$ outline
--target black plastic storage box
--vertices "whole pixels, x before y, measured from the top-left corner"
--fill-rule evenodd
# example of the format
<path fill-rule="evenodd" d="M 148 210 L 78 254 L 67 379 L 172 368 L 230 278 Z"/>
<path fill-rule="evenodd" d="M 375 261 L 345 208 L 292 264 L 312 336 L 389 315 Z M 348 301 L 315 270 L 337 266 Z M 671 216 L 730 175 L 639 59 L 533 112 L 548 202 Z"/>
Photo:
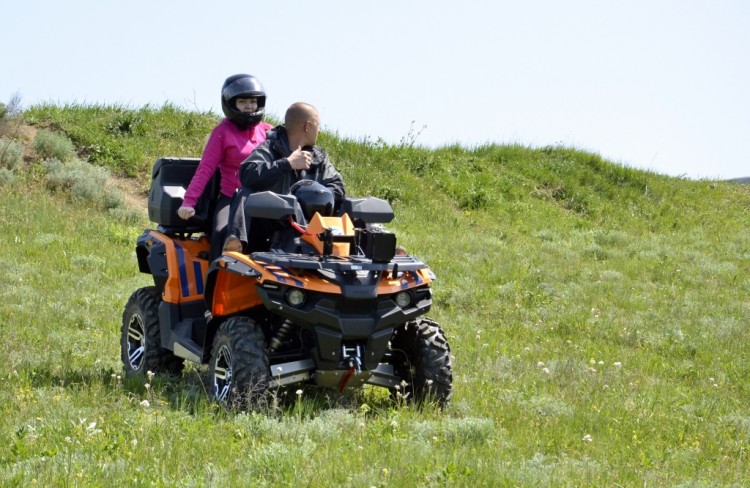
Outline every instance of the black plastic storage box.
<path fill-rule="evenodd" d="M 213 176 L 196 205 L 196 215 L 188 220 L 181 219 L 177 213 L 178 208 L 182 205 L 185 192 L 200 162 L 199 158 L 167 158 L 159 158 L 154 164 L 148 202 L 148 215 L 150 220 L 167 229 L 190 231 L 200 230 L 206 232 L 210 231 L 210 224 L 219 190 L 219 179 L 217 174 Z"/>
<path fill-rule="evenodd" d="M 395 256 L 396 244 L 396 238 L 395 234 L 385 231 L 362 230 L 360 236 L 360 245 L 366 257 L 370 258 L 374 262 L 383 263 L 387 263 Z"/>

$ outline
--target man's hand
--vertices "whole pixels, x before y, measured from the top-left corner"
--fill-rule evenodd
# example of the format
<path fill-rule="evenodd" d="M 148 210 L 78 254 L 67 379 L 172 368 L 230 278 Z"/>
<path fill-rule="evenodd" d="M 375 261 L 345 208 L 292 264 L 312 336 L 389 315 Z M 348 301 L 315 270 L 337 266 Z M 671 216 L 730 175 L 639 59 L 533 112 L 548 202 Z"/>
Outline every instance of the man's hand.
<path fill-rule="evenodd" d="M 301 146 L 298 146 L 291 154 L 288 158 L 291 168 L 295 170 L 305 170 L 309 169 L 312 161 L 312 155 L 310 152 L 302 150 Z"/>
<path fill-rule="evenodd" d="M 177 213 L 179 217 L 185 220 L 189 219 L 195 215 L 195 210 L 193 207 L 185 206 L 180 206 L 182 207 L 178 208 Z"/>

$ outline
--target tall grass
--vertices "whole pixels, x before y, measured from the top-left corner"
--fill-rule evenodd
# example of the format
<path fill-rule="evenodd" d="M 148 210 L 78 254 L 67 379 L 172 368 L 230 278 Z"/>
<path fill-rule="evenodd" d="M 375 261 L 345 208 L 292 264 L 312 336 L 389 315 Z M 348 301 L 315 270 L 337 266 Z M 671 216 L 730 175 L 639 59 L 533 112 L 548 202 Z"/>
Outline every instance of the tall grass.
<path fill-rule="evenodd" d="M 454 400 L 445 411 L 391 405 L 381 390 L 367 389 L 342 396 L 306 389 L 263 413 L 232 415 L 206 400 L 205 369 L 190 365 L 180 379 L 156 377 L 147 383 L 122 379 L 118 345 L 121 310 L 131 291 L 150 282 L 138 272 L 133 251 L 135 239 L 148 222 L 111 219 L 105 209 L 87 207 L 61 193 L 50 193 L 43 179 L 4 184 L 0 206 L 0 341 L 6 348 L 0 359 L 0 444 L 0 484 L 62 486 L 743 486 L 750 477 L 750 408 L 748 343 L 750 242 L 750 187 L 719 182 L 676 179 L 614 165 L 593 154 L 564 147 L 534 149 L 515 145 L 427 150 L 407 141 L 399 145 L 350 140 L 323 133 L 322 142 L 345 177 L 351 195 L 376 195 L 392 201 L 397 218 L 389 226 L 409 251 L 427 261 L 438 276 L 432 315 L 446 330 L 454 357 Z M 161 129 L 148 125 L 128 136 L 135 148 L 191 147 L 189 155 L 199 155 L 201 144 L 179 132 L 165 139 Z M 91 107 L 30 108 L 29 121 L 52 128 L 51 119 L 71 120 Z M 102 165 L 140 174 L 158 154 L 139 155 L 124 144 L 133 158 Z M 108 147 L 112 134 L 93 136 L 101 122 L 83 117 L 75 130 L 92 138 L 89 143 Z M 102 117 L 139 118 L 141 111 L 97 107 Z M 163 125 L 178 126 L 200 115 L 175 112 Z M 82 149 L 71 128 L 66 134 Z"/>
<path fill-rule="evenodd" d="M 25 114 L 27 120 L 37 126 L 63 132 L 74 142 L 81 157 L 95 164 L 108 168 L 116 174 L 131 176 L 147 182 L 154 161 L 160 156 L 200 156 L 210 131 L 219 119 L 215 114 L 188 112 L 168 103 L 160 107 L 147 106 L 136 109 L 118 105 L 83 105 L 71 104 L 65 105 L 43 104 L 30 107 Z"/>

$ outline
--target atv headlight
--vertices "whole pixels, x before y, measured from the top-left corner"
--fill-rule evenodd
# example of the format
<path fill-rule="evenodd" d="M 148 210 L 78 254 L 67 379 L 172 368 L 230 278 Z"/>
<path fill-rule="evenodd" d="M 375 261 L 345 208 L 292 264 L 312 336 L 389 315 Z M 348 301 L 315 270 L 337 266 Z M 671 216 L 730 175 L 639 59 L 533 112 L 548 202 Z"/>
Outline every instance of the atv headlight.
<path fill-rule="evenodd" d="M 395 301 L 398 306 L 402 308 L 406 308 L 411 304 L 412 298 L 410 293 L 406 291 L 398 292 L 395 297 Z"/>
<path fill-rule="evenodd" d="M 287 302 L 293 307 L 300 307 L 305 303 L 306 299 L 306 293 L 302 290 L 297 288 L 293 288 L 287 292 L 286 297 Z"/>

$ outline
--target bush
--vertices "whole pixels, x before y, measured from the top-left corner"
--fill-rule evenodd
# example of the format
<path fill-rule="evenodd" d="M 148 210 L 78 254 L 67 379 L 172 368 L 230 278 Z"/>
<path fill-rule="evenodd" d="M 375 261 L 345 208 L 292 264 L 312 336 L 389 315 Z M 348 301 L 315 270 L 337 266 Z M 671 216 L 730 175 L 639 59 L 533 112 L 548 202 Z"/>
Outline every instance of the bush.
<path fill-rule="evenodd" d="M 104 209 L 110 210 L 125 207 L 125 198 L 123 194 L 118 191 L 111 189 L 105 188 L 102 193 L 101 203 Z"/>
<path fill-rule="evenodd" d="M 0 187 L 12 184 L 17 180 L 15 173 L 8 168 L 0 167 Z"/>
<path fill-rule="evenodd" d="M 11 134 L 16 135 L 20 123 L 22 119 L 21 114 L 21 102 L 20 95 L 14 94 L 7 104 L 0 102 L 0 136 Z"/>
<path fill-rule="evenodd" d="M 201 156 L 208 136 L 220 119 L 216 114 L 187 112 L 173 105 L 167 104 L 160 108 L 147 106 L 135 110 L 121 106 L 91 105 L 87 106 L 77 105 L 61 106 L 49 104 L 41 104 L 29 108 L 24 115 L 29 124 L 40 127 L 54 127 L 73 141 L 80 157 L 95 165 L 106 167 L 115 174 L 145 179 L 150 175 L 153 163 L 158 158 L 166 155 L 183 156 Z"/>
<path fill-rule="evenodd" d="M 20 143 L 10 139 L 0 138 L 0 168 L 11 170 L 13 170 L 20 166 L 23 161 L 24 146 Z"/>
<path fill-rule="evenodd" d="M 52 158 L 45 161 L 44 166 L 46 174 L 46 183 L 48 188 L 54 191 L 67 191 L 75 202 L 92 202 L 101 208 L 110 210 L 122 207 L 126 204 L 123 195 L 116 190 L 109 188 L 107 184 L 110 176 L 108 171 L 104 168 L 94 166 L 80 160 L 76 159 L 64 163 L 57 159 Z"/>
<path fill-rule="evenodd" d="M 35 138 L 34 145 L 35 150 L 41 159 L 53 159 L 61 161 L 68 161 L 73 160 L 76 156 L 75 148 L 71 140 L 65 136 L 41 128 L 37 133 Z"/>
<path fill-rule="evenodd" d="M 145 212 L 132 208 L 128 208 L 124 205 L 121 206 L 116 208 L 110 208 L 108 211 L 109 215 L 116 220 L 130 226 L 144 225 Z M 129 242 L 127 239 L 122 242 Z"/>

